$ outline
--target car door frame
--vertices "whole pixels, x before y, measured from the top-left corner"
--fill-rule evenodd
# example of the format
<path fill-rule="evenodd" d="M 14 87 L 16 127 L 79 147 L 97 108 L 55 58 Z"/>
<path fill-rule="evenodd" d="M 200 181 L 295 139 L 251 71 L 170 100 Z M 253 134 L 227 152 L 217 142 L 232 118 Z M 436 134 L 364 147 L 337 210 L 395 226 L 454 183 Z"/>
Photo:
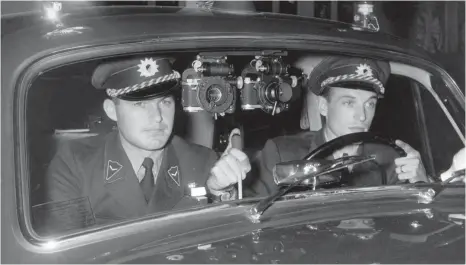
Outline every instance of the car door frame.
<path fill-rule="evenodd" d="M 14 112 L 7 111 L 11 116 L 7 118 L 8 125 L 12 124 L 12 129 L 8 135 L 2 135 L 2 139 L 11 142 L 10 147 L 18 146 L 19 150 L 13 148 L 14 155 L 11 159 L 12 163 L 7 163 L 7 172 L 2 171 L 2 182 L 5 177 L 9 180 L 5 184 L 11 189 L 6 193 L 2 186 L 2 200 L 15 207 L 9 209 L 9 218 L 2 219 L 2 231 L 5 225 L 8 230 L 13 229 L 14 237 L 9 239 L 15 240 L 25 251 L 37 253 L 48 253 L 81 246 L 89 241 L 83 237 L 79 240 L 72 236 L 61 238 L 66 244 L 53 250 L 47 249 L 53 242 L 59 246 L 60 242 L 41 238 L 34 234 L 31 225 L 31 220 L 29 211 L 30 207 L 28 200 L 29 196 L 29 181 L 28 163 L 25 152 L 20 150 L 26 150 L 25 127 L 20 121 L 25 119 L 25 102 L 27 91 L 36 76 L 45 70 L 65 63 L 78 61 L 84 58 L 93 58 L 113 54 L 127 54 L 136 52 L 160 50 L 173 50 L 192 46 L 197 47 L 205 43 L 202 35 L 196 43 L 196 38 L 171 38 L 165 42 L 161 39 L 157 45 L 140 42 L 135 44 L 101 45 L 94 47 L 79 47 L 74 50 L 55 50 L 54 52 L 46 51 L 34 55 L 15 67 L 14 74 L 4 83 L 11 85 L 10 89 L 14 91 L 9 99 L 14 106 Z M 374 48 L 370 51 L 361 47 L 346 46 L 342 43 L 334 43 L 333 47 L 328 45 L 325 51 L 338 53 L 365 54 L 369 56 L 388 57 L 386 50 Z M 258 41 L 257 36 L 251 41 L 248 36 L 237 36 L 241 40 L 250 40 L 240 46 L 263 47 L 270 47 L 273 41 L 274 45 L 283 45 L 283 41 L 287 40 L 287 36 L 267 38 Z M 300 45 L 296 45 L 296 42 L 290 41 L 290 46 L 299 47 L 310 51 L 317 50 L 322 50 L 326 43 L 317 41 L 301 40 Z M 210 47 L 221 47 L 227 44 L 232 44 L 232 36 L 220 37 Z M 396 57 L 401 58 L 410 57 L 406 54 L 398 53 Z M 419 64 L 428 64 L 423 59 L 419 59 Z M 85 231 L 80 235 L 96 232 L 97 231 Z M 6 115 L 2 110 L 2 122 Z M 188 45 L 187 40 L 192 41 Z M 18 136 L 13 132 L 19 132 Z M 9 168 L 13 164 L 15 168 Z M 240 45 L 237 41 L 235 45 Z M 178 41 L 178 45 L 174 44 Z"/>

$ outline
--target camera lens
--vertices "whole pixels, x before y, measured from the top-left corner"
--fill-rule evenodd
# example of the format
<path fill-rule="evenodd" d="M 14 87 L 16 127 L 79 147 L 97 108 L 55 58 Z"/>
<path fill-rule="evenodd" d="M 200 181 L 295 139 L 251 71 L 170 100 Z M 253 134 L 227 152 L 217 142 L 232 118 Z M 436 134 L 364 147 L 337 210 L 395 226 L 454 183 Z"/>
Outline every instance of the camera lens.
<path fill-rule="evenodd" d="M 293 92 L 291 86 L 287 83 L 284 82 L 280 84 L 279 100 L 279 101 L 283 102 L 287 102 L 290 101 L 293 95 Z"/>
<path fill-rule="evenodd" d="M 279 85 L 278 83 L 273 81 L 274 82 L 269 83 L 266 88 L 265 90 L 265 94 L 266 98 L 269 102 L 273 104 L 274 102 L 278 101 L 279 97 Z"/>
<path fill-rule="evenodd" d="M 221 87 L 217 85 L 213 85 L 209 87 L 206 94 L 208 103 L 209 102 L 210 104 L 211 102 L 216 103 L 220 100 L 222 96 Z"/>

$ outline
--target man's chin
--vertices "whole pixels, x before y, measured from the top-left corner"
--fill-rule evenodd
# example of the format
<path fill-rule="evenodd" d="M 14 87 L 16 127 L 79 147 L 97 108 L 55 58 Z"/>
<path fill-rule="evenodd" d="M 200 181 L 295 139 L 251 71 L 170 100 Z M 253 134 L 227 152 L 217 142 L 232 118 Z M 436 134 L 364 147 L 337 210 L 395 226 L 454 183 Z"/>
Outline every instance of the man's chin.
<path fill-rule="evenodd" d="M 147 141 L 145 145 L 147 150 L 151 150 L 153 151 L 163 149 L 166 145 L 168 141 L 168 137 L 158 137 L 155 139 L 151 139 Z"/>

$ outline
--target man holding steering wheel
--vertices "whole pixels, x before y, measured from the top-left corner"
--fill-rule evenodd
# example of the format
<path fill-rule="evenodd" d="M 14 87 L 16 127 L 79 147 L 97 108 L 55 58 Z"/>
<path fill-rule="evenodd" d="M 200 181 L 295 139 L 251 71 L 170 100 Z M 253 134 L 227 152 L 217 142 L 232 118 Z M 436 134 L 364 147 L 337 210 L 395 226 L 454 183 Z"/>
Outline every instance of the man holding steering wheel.
<path fill-rule="evenodd" d="M 251 188 L 258 194 L 269 194 L 279 189 L 273 180 L 273 168 L 277 163 L 301 159 L 321 145 L 339 137 L 353 133 L 367 132 L 371 125 L 375 112 L 378 100 L 383 97 L 385 90 L 384 86 L 390 73 L 390 66 L 388 62 L 355 57 L 331 56 L 323 59 L 311 70 L 306 62 L 300 66 L 310 76 L 306 86 L 311 90 L 307 94 L 305 102 L 304 125 L 302 119 L 301 125 L 308 128 L 312 115 L 323 116 L 325 121 L 322 128 L 317 131 L 309 131 L 289 136 L 281 136 L 268 140 L 258 157 L 257 161 L 260 178 Z M 375 161 L 379 165 L 367 163 L 356 165 L 348 169 L 351 173 L 351 178 L 347 179 L 349 186 L 376 186 L 382 184 L 382 177 L 384 171 L 389 185 L 408 181 L 412 183 L 429 181 L 420 156 L 419 152 L 406 143 L 398 140 L 394 143 L 406 152 L 406 156 L 402 157 L 392 148 L 382 144 L 370 143 L 348 145 L 334 152 L 330 159 L 348 155 L 376 155 Z M 342 180 L 345 170 L 334 173 Z"/>

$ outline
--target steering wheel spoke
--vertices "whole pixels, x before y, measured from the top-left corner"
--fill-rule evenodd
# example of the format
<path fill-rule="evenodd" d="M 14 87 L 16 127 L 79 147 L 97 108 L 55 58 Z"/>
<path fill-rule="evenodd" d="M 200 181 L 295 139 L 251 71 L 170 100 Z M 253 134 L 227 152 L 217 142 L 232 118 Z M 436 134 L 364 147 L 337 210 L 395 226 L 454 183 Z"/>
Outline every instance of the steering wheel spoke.
<path fill-rule="evenodd" d="M 355 144 L 374 143 L 388 146 L 392 148 L 402 157 L 406 156 L 406 152 L 400 147 L 396 145 L 394 140 L 389 138 L 374 134 L 370 132 L 362 132 L 358 133 L 349 134 L 336 138 L 331 141 L 325 143 L 314 150 L 304 157 L 304 160 L 321 160 L 332 155 L 336 151 L 349 145 Z M 387 178 L 385 170 L 379 165 L 375 159 L 375 156 L 361 157 L 363 156 L 346 156 L 337 159 L 327 160 L 329 164 L 333 164 L 332 170 L 324 173 L 327 174 L 331 172 L 337 171 L 352 165 L 358 164 L 370 161 L 376 165 L 382 176 L 382 185 L 387 185 Z M 337 184 L 343 185 L 342 181 L 345 181 L 340 177 L 339 182 L 335 176 L 335 181 L 324 182 L 320 181 L 320 186 L 323 187 L 333 186 Z M 312 181 L 308 182 L 312 184 Z"/>

